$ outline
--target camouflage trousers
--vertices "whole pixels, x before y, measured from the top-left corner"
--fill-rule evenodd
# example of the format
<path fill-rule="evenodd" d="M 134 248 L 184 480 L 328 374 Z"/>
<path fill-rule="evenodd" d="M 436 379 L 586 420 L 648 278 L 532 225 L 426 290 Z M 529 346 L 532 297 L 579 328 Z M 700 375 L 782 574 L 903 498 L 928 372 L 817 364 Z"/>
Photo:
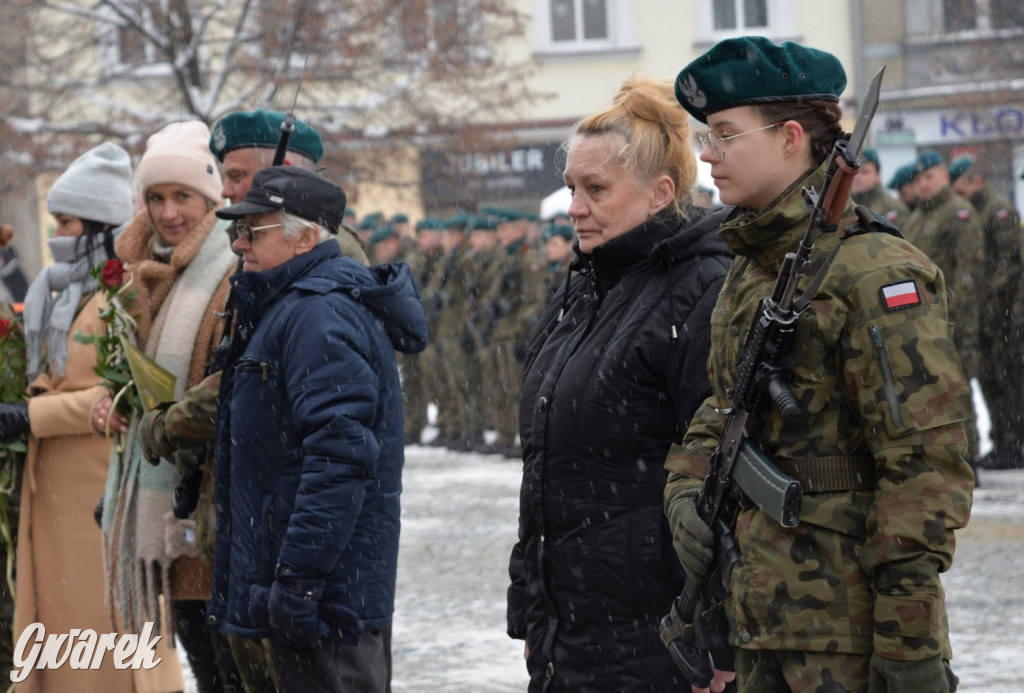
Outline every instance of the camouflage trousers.
<path fill-rule="evenodd" d="M 275 693 L 278 689 L 276 673 L 274 669 L 269 640 L 257 641 L 236 636 L 231 635 L 227 636 L 232 657 L 246 693 Z"/>
<path fill-rule="evenodd" d="M 404 420 L 404 435 L 406 440 L 418 442 L 422 432 L 428 422 L 427 410 L 428 404 L 421 359 L 419 354 L 397 354 L 401 377 Z"/>
<path fill-rule="evenodd" d="M 476 351 L 468 352 L 462 347 L 460 339 L 442 339 L 441 344 L 441 352 L 446 355 L 442 376 L 445 380 L 445 391 L 452 394 L 445 416 L 454 422 L 451 433 L 475 443 L 482 443 L 484 431 L 488 423 L 487 416 L 487 408 L 483 405 L 482 384 L 483 378 L 479 359 Z"/>
<path fill-rule="evenodd" d="M 1024 370 L 1024 355 L 1021 341 L 1024 337 L 1024 327 L 1019 320 L 1013 320 L 1009 317 L 983 329 L 980 341 L 983 365 L 978 375 L 991 420 L 990 434 L 995 451 L 1019 450 L 1024 442 Z"/>
<path fill-rule="evenodd" d="M 441 435 L 445 435 L 449 433 L 447 429 L 453 426 L 453 422 L 447 419 L 451 416 L 441 404 L 451 397 L 446 390 L 446 383 L 443 376 L 444 358 L 439 344 L 432 339 L 424 351 L 418 355 L 418 366 L 420 373 L 420 383 L 423 390 L 423 400 L 428 403 L 433 402 L 437 404 L 437 417 L 435 423 Z"/>
<path fill-rule="evenodd" d="M 493 344 L 491 348 L 495 376 L 493 380 L 494 387 L 490 397 L 498 445 L 512 445 L 518 432 L 519 418 L 519 403 L 523 377 L 523 363 L 518 352 L 520 347 L 514 339 L 503 339 Z"/>
<path fill-rule="evenodd" d="M 737 693 L 773 693 L 787 691 L 794 693 L 868 693 L 870 655 L 827 653 L 796 651 L 751 650 L 739 649 L 736 654 Z"/>

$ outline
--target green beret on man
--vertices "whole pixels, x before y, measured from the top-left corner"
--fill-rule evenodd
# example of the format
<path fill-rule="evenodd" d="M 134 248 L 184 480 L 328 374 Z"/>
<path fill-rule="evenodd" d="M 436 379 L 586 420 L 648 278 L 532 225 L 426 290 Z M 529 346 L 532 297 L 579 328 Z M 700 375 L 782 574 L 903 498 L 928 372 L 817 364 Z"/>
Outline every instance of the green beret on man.
<path fill-rule="evenodd" d="M 233 150 L 248 147 L 276 148 L 281 132 L 281 125 L 285 118 L 285 114 L 273 110 L 257 109 L 252 111 L 238 111 L 227 115 L 220 119 L 211 132 L 209 148 L 220 161 L 224 161 L 225 154 Z M 297 118 L 294 122 L 294 130 L 289 137 L 287 149 L 305 156 L 315 163 L 322 158 L 324 151 L 321 137 L 317 130 Z"/>
<path fill-rule="evenodd" d="M 464 230 L 470 220 L 470 216 L 464 211 L 460 210 L 444 221 L 441 227 L 445 230 L 453 229 L 460 230 Z"/>
<path fill-rule="evenodd" d="M 367 242 L 371 246 L 375 245 L 389 238 L 396 237 L 396 232 L 392 224 L 387 223 L 374 231 Z"/>
<path fill-rule="evenodd" d="M 878 154 L 876 150 L 872 148 L 865 148 L 861 154 L 860 159 L 862 163 L 870 163 L 874 164 L 876 168 L 880 168 L 880 162 Z"/>
<path fill-rule="evenodd" d="M 675 82 L 675 95 L 680 104 L 700 122 L 707 123 L 707 115 L 737 106 L 782 102 L 820 100 L 837 102 L 847 83 L 845 71 L 837 58 L 832 54 L 791 42 L 777 44 L 762 36 L 749 36 L 723 40 L 683 68 Z"/>
<path fill-rule="evenodd" d="M 541 240 L 545 242 L 549 239 L 555 237 L 559 237 L 572 242 L 574 235 L 574 230 L 571 225 L 563 224 L 548 224 L 541 230 Z"/>
<path fill-rule="evenodd" d="M 888 182 L 886 186 L 888 189 L 897 190 L 912 182 L 915 172 L 916 162 L 910 162 L 898 168 Z"/>
<path fill-rule="evenodd" d="M 414 230 L 418 233 L 424 230 L 437 230 L 439 231 L 443 229 L 443 221 L 436 217 L 429 216 L 424 218 L 417 222 Z"/>
<path fill-rule="evenodd" d="M 943 166 L 945 163 L 943 158 L 936 150 L 925 150 L 920 152 L 915 160 L 914 169 L 915 175 L 937 166 Z"/>
<path fill-rule="evenodd" d="M 963 155 L 953 160 L 948 167 L 951 182 L 954 182 L 966 173 L 975 163 L 975 159 L 969 155 Z"/>
<path fill-rule="evenodd" d="M 478 230 L 491 232 L 496 231 L 496 223 L 491 217 L 481 214 L 479 214 L 471 217 L 467 225 L 467 229 L 470 231 L 476 231 Z"/>

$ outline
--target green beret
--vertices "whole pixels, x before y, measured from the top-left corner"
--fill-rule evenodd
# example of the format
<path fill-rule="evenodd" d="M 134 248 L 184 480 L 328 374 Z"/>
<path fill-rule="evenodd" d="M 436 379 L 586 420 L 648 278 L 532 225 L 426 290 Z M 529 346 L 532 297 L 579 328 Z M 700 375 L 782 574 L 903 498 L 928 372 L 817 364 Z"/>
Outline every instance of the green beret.
<path fill-rule="evenodd" d="M 471 217 L 467 225 L 468 229 L 471 231 L 481 230 L 486 231 L 496 231 L 496 225 L 493 219 L 485 215 L 476 215 Z"/>
<path fill-rule="evenodd" d="M 469 223 L 469 215 L 463 211 L 457 211 L 454 215 L 443 222 L 442 227 L 445 230 L 453 228 L 464 228 Z"/>
<path fill-rule="evenodd" d="M 915 162 L 911 162 L 898 168 L 888 182 L 886 187 L 894 190 L 898 190 L 913 180 L 915 166 Z"/>
<path fill-rule="evenodd" d="M 226 153 L 236 149 L 247 147 L 259 147 L 276 148 L 280 136 L 281 126 L 286 114 L 271 110 L 257 109 L 253 111 L 239 111 L 226 115 L 216 124 L 211 133 L 209 148 L 222 163 Z M 296 119 L 294 123 L 294 130 L 289 136 L 288 149 L 307 157 L 315 163 L 319 161 L 323 155 L 323 147 L 320 135 L 313 127 L 300 120 Z"/>
<path fill-rule="evenodd" d="M 356 211 L 350 207 L 346 207 L 343 217 L 347 219 L 351 218 L 353 219 L 357 217 Z"/>
<path fill-rule="evenodd" d="M 872 148 L 867 148 L 862 151 L 860 158 L 862 162 L 868 162 L 874 164 L 876 168 L 880 166 L 879 158 L 876 150 Z"/>
<path fill-rule="evenodd" d="M 407 214 L 401 213 L 396 213 L 390 218 L 390 223 L 409 223 L 409 218 Z"/>
<path fill-rule="evenodd" d="M 443 221 L 435 217 L 427 217 L 417 222 L 415 229 L 418 232 L 424 230 L 443 230 Z"/>
<path fill-rule="evenodd" d="M 948 168 L 950 176 L 951 182 L 955 181 L 965 173 L 974 165 L 975 161 L 973 157 L 969 155 L 965 155 L 957 158 L 951 162 Z"/>
<path fill-rule="evenodd" d="M 680 104 L 700 122 L 707 123 L 708 114 L 738 106 L 778 102 L 821 100 L 837 102 L 847 83 L 844 69 L 838 59 L 832 54 L 791 42 L 785 42 L 779 45 L 760 35 L 723 40 L 682 69 L 675 82 L 675 95 Z"/>
<path fill-rule="evenodd" d="M 915 175 L 937 166 L 943 165 L 944 161 L 941 155 L 936 150 L 925 150 L 919 153 L 915 161 L 914 170 Z"/>
<path fill-rule="evenodd" d="M 573 240 L 574 234 L 574 230 L 571 225 L 561 224 L 549 224 L 542 229 L 541 235 L 541 239 L 546 242 L 549 238 L 556 237 L 560 237 L 568 241 Z"/>
<path fill-rule="evenodd" d="M 369 215 L 358 222 L 357 230 L 373 230 L 378 228 L 379 222 L 379 218 Z"/>
<path fill-rule="evenodd" d="M 504 209 L 496 216 L 498 224 L 502 223 L 521 220 L 525 218 L 525 214 L 519 211 L 515 210 Z"/>
<path fill-rule="evenodd" d="M 392 224 L 387 224 L 373 232 L 369 239 L 368 244 L 372 246 L 386 239 L 397 236 Z"/>

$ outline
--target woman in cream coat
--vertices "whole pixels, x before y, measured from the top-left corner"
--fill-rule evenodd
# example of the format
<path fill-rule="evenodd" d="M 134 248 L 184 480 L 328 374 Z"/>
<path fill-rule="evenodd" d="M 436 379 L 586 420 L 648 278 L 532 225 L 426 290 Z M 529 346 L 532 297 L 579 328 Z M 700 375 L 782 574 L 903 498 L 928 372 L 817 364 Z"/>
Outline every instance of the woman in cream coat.
<path fill-rule="evenodd" d="M 48 635 L 70 634 L 72 629 L 114 632 L 104 601 L 104 577 L 100 530 L 93 519 L 94 509 L 104 490 L 111 444 L 90 426 L 90 407 L 105 391 L 93 369 L 96 364 L 95 346 L 74 341 L 75 334 L 94 335 L 103 333 L 99 313 L 103 302 L 89 271 L 113 256 L 114 239 L 132 213 L 131 170 L 127 152 L 107 142 L 80 156 L 54 184 L 46 202 L 58 225 L 49 246 L 56 263 L 38 274 L 26 297 L 24 314 L 31 395 L 24 415 L 30 442 L 22 488 L 17 553 L 17 587 L 14 636 L 15 644 L 26 627 L 41 622 Z M 112 653 L 107 653 L 99 670 L 72 670 L 68 664 L 56 669 L 33 670 L 17 691 L 178 691 L 184 687 L 178 658 L 162 639 L 156 653 L 163 661 L 150 671 L 116 670 Z"/>

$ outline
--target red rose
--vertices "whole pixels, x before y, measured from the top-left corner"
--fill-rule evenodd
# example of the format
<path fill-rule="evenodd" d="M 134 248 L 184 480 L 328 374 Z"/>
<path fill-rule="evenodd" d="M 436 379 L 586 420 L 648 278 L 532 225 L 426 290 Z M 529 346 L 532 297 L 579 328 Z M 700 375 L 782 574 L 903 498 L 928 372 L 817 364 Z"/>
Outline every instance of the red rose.
<path fill-rule="evenodd" d="M 107 261 L 102 270 L 101 275 L 101 280 L 104 286 L 111 288 L 118 288 L 122 285 L 124 278 L 124 262 L 112 259 Z"/>
<path fill-rule="evenodd" d="M 0 319 L 0 339 L 9 337 L 12 333 L 11 322 L 7 320 Z"/>

